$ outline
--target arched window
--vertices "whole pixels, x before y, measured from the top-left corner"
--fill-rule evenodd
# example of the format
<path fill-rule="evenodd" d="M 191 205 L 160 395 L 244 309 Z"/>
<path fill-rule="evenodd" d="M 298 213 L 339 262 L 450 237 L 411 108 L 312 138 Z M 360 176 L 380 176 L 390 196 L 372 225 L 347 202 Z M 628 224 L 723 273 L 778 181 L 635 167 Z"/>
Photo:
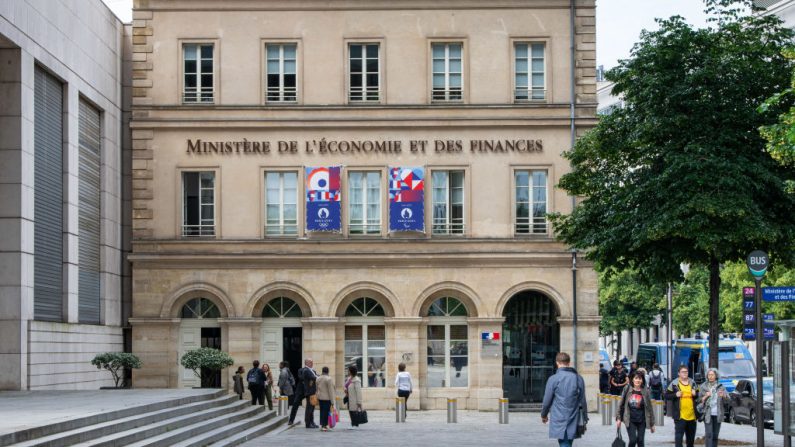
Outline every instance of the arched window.
<path fill-rule="evenodd" d="M 370 317 L 377 316 L 381 317 L 385 316 L 384 310 L 380 303 L 378 303 L 375 299 L 367 297 L 355 299 L 346 310 L 345 317 Z"/>
<path fill-rule="evenodd" d="M 356 366 L 364 387 L 385 387 L 386 379 L 386 343 L 384 319 L 385 313 L 381 304 L 373 298 L 363 297 L 354 300 L 347 308 L 345 314 L 347 321 L 345 328 L 345 347 L 344 358 L 346 371 L 350 365 Z"/>
<path fill-rule="evenodd" d="M 204 298 L 193 298 L 184 305 L 181 310 L 181 318 L 196 318 L 201 319 L 218 318 L 222 317 L 220 311 L 214 303 L 208 299 Z"/>
<path fill-rule="evenodd" d="M 429 387 L 468 387 L 468 328 L 466 318 L 469 312 L 460 300 L 450 297 L 442 297 L 432 303 L 425 316 L 429 317 L 429 323 L 427 329 L 428 338 L 427 351 L 427 383 Z"/>
<path fill-rule="evenodd" d="M 277 297 L 268 302 L 263 309 L 262 314 L 262 318 L 298 318 L 302 317 L 302 311 L 296 302 L 289 298 L 283 297 Z"/>

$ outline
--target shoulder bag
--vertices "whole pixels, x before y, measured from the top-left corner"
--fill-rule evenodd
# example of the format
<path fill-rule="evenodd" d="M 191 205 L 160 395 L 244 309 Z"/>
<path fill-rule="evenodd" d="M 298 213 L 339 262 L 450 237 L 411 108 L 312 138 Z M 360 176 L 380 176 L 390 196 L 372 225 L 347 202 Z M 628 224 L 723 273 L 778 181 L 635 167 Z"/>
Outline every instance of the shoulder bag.
<path fill-rule="evenodd" d="M 613 442 L 611 446 L 612 447 L 625 447 L 626 445 L 625 441 L 624 441 L 622 436 L 620 427 L 618 427 L 617 430 L 616 437 Z"/>
<path fill-rule="evenodd" d="M 577 424 L 576 433 L 576 437 L 581 437 L 586 433 L 587 427 L 588 417 L 582 405 L 578 406 Z M 578 377 L 578 402 L 581 402 L 584 391 L 579 385 L 579 375 Z"/>

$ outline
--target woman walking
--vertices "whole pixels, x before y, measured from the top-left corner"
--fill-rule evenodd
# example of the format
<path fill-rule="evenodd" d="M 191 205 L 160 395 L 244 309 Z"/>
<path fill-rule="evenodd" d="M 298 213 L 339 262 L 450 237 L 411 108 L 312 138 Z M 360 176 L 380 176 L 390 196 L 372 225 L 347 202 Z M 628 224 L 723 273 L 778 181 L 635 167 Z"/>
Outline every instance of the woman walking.
<path fill-rule="evenodd" d="M 329 368 L 324 366 L 322 369 L 322 374 L 317 379 L 317 396 L 319 401 L 320 411 L 320 419 L 321 431 L 329 431 L 328 422 L 331 407 L 335 396 L 333 379 L 329 375 Z"/>
<path fill-rule="evenodd" d="M 345 384 L 345 392 L 347 399 L 347 403 L 352 427 L 358 426 L 358 419 L 354 413 L 362 412 L 362 385 L 361 380 L 358 376 L 358 370 L 356 366 L 350 366 L 348 369 L 349 375 Z"/>
<path fill-rule="evenodd" d="M 295 380 L 289 369 L 289 365 L 286 361 L 282 361 L 279 365 L 280 371 L 277 385 L 279 389 L 280 396 L 284 396 L 288 397 L 288 406 L 292 406 L 293 402 Z"/>
<path fill-rule="evenodd" d="M 705 447 L 717 447 L 721 422 L 723 418 L 725 402 L 728 396 L 723 385 L 719 381 L 719 373 L 717 369 L 713 368 L 709 368 L 707 374 L 707 380 L 700 386 L 699 413 L 704 414 L 705 434 Z"/>
<path fill-rule="evenodd" d="M 623 391 L 619 407 L 619 413 L 617 419 L 617 425 L 620 430 L 622 423 L 626 426 L 629 439 L 629 447 L 645 447 L 645 431 L 648 426 L 653 434 L 655 430 L 653 412 L 649 390 L 645 386 L 645 372 L 641 371 L 637 371 L 632 377 L 630 385 L 626 386 Z"/>
<path fill-rule="evenodd" d="M 397 389 L 397 396 L 405 398 L 404 405 L 404 412 L 403 416 L 405 420 L 407 409 L 407 401 L 413 389 L 411 376 L 409 372 L 405 371 L 406 367 L 405 363 L 400 363 L 398 366 L 399 371 L 396 376 L 395 381 L 395 386 Z"/>
<path fill-rule="evenodd" d="M 266 363 L 262 365 L 262 370 L 266 377 L 265 384 L 265 399 L 267 403 L 269 410 L 273 410 L 273 397 L 272 388 L 274 383 L 271 370 L 268 364 Z"/>

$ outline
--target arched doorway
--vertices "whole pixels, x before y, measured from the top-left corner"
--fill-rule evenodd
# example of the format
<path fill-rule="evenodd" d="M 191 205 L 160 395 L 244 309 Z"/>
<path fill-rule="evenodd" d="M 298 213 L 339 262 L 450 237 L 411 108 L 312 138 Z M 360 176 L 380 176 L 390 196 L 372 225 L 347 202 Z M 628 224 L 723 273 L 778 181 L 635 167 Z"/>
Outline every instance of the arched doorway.
<path fill-rule="evenodd" d="M 513 296 L 507 303 L 503 312 L 505 319 L 503 326 L 503 385 L 504 395 L 512 403 L 540 403 L 543 399 L 544 390 L 547 380 L 554 372 L 554 359 L 560 348 L 560 330 L 558 320 L 559 312 L 552 300 L 542 293 L 534 291 L 523 291 Z"/>
<path fill-rule="evenodd" d="M 261 315 L 263 319 L 261 331 L 261 353 L 262 363 L 267 363 L 273 371 L 278 371 L 278 364 L 282 361 L 287 361 L 293 375 L 297 377 L 297 370 L 302 367 L 303 348 L 302 337 L 302 325 L 300 319 L 304 316 L 298 302 L 288 297 L 282 296 L 276 296 L 268 301 L 263 307 Z"/>
<path fill-rule="evenodd" d="M 385 388 L 387 379 L 386 360 L 386 329 L 384 319 L 385 311 L 381 303 L 377 300 L 368 296 L 363 296 L 353 300 L 345 309 L 344 362 L 346 371 L 349 366 L 356 366 L 364 388 Z"/>
<path fill-rule="evenodd" d="M 183 305 L 180 311 L 180 349 L 178 361 L 188 351 L 204 347 L 208 347 L 221 350 L 221 328 L 218 320 L 221 316 L 220 310 L 211 300 L 201 297 L 191 299 Z M 182 372 L 180 382 L 182 387 L 200 387 L 201 383 L 192 370 L 179 366 Z M 221 388 L 221 372 L 218 371 L 214 380 L 213 387 Z"/>
<path fill-rule="evenodd" d="M 426 387 L 433 388 L 469 387 L 469 363 L 467 309 L 461 301 L 453 297 L 443 296 L 433 302 L 424 315 L 428 319 L 427 332 L 427 368 Z"/>

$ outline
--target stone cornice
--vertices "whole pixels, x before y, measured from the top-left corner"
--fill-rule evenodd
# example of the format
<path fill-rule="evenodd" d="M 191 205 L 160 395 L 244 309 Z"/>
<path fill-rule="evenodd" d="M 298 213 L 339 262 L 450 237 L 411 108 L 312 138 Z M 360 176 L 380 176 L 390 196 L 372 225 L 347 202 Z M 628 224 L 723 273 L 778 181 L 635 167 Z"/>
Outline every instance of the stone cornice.
<path fill-rule="evenodd" d="M 388 317 L 384 319 L 385 324 L 400 325 L 419 325 L 423 323 L 424 319 L 420 317 Z"/>
<path fill-rule="evenodd" d="M 128 317 L 128 322 L 131 326 L 140 325 L 163 324 L 178 324 L 183 320 L 179 318 L 169 318 L 147 317 Z"/>
<path fill-rule="evenodd" d="M 340 318 L 336 317 L 308 317 L 300 319 L 302 324 L 318 325 L 336 325 L 341 322 Z"/>
<path fill-rule="evenodd" d="M 494 325 L 502 325 L 506 319 L 503 317 L 471 317 L 466 319 L 469 324 Z"/>
<path fill-rule="evenodd" d="M 243 317 L 238 318 L 233 317 L 229 318 L 219 318 L 217 321 L 222 324 L 227 323 L 225 324 L 248 325 L 261 325 L 263 322 L 263 318 Z"/>
<path fill-rule="evenodd" d="M 569 9 L 569 0 L 491 0 L 487 2 L 480 0 L 436 0 L 432 1 L 422 0 L 337 0 L 333 1 L 321 0 L 304 0 L 300 1 L 288 0 L 225 0 L 221 2 L 214 0 L 148 0 L 144 1 L 136 0 L 136 11 L 171 11 L 175 12 L 186 11 L 255 11 L 259 10 L 272 11 L 323 11 L 346 10 L 423 10 L 458 9 Z M 578 7 L 593 7 L 594 0 L 577 0 Z"/>

